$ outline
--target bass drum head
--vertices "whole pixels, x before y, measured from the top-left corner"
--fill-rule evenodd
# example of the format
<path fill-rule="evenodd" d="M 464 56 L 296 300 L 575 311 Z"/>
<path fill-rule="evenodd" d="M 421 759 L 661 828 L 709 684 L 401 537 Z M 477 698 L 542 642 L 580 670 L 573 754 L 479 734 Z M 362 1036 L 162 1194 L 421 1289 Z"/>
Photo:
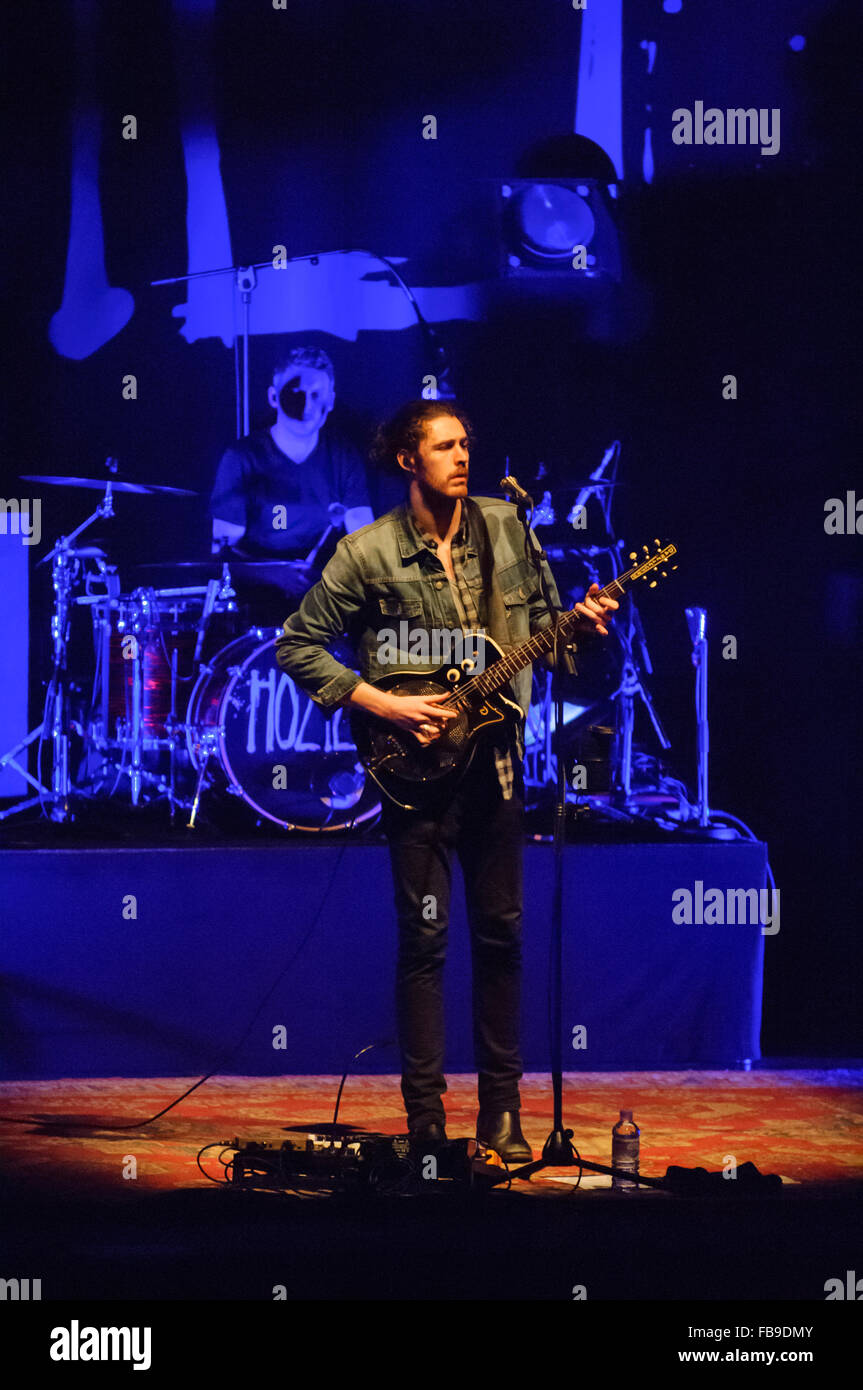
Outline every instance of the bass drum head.
<path fill-rule="evenodd" d="M 381 809 L 376 788 L 359 759 L 344 709 L 340 709 L 327 721 L 319 707 L 276 665 L 275 636 L 265 640 L 259 628 L 224 647 L 198 682 L 189 709 L 189 753 L 197 769 L 208 745 L 215 753 L 229 793 L 245 801 L 254 813 L 283 828 L 317 833 L 348 829 L 377 817 Z"/>

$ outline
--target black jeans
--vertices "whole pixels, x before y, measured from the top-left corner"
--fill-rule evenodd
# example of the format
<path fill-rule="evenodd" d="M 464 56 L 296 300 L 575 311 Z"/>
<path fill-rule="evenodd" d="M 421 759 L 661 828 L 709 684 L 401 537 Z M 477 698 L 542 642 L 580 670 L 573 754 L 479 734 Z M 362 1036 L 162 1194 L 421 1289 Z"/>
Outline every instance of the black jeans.
<path fill-rule="evenodd" d="M 449 918 L 452 850 L 457 850 L 463 872 L 471 938 L 473 981 L 473 1034 L 480 1109 L 519 1110 L 519 1084 L 523 1071 L 519 1040 L 520 1018 L 524 787 L 519 763 L 512 800 L 503 799 L 490 749 L 480 745 L 470 769 L 448 801 L 422 811 L 406 812 L 384 798 L 383 823 L 390 849 L 398 927 L 396 995 L 398 1033 L 402 1062 L 402 1092 L 410 1128 L 444 1121 L 444 1035 L 443 974 Z"/>

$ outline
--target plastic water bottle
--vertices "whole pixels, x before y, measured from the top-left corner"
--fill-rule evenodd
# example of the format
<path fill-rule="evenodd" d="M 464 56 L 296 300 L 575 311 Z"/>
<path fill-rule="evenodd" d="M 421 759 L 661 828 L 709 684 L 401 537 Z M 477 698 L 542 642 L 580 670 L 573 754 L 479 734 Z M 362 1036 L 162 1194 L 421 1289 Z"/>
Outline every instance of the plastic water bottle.
<path fill-rule="evenodd" d="M 637 1174 L 639 1170 L 639 1155 L 640 1131 L 633 1121 L 632 1110 L 620 1110 L 620 1118 L 612 1130 L 612 1165 L 631 1173 Z M 633 1191 L 638 1189 L 638 1184 L 630 1179 L 613 1175 L 612 1180 L 612 1188 L 618 1190 Z"/>

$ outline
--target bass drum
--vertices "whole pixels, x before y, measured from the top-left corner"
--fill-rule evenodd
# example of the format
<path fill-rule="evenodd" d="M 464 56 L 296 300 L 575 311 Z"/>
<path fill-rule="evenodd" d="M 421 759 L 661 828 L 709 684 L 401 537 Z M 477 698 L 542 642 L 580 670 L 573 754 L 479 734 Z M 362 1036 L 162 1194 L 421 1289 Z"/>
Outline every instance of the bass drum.
<path fill-rule="evenodd" d="M 276 665 L 274 637 L 257 627 L 224 647 L 203 670 L 191 694 L 186 721 L 188 749 L 195 770 L 216 768 L 216 779 L 223 791 L 246 802 L 255 814 L 283 828 L 316 833 L 345 830 L 374 819 L 381 811 L 376 787 L 359 760 L 344 711 L 340 709 L 327 721 L 319 707 Z"/>

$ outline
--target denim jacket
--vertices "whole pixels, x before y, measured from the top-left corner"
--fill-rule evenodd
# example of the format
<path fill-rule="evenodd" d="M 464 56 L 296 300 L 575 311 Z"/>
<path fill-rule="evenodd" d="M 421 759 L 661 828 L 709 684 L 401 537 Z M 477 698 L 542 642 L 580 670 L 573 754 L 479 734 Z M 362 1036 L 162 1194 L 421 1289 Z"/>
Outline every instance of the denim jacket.
<path fill-rule="evenodd" d="M 370 682 L 402 668 L 416 675 L 435 668 L 412 663 L 380 664 L 381 630 L 399 630 L 400 620 L 405 619 L 411 628 L 461 630 L 447 574 L 437 554 L 422 542 L 406 502 L 381 518 L 342 538 L 316 585 L 305 596 L 298 610 L 288 618 L 275 644 L 278 665 L 328 714 L 336 711 L 362 679 Z M 470 524 L 465 576 L 469 585 L 483 591 L 482 552 L 484 520 L 492 559 L 486 629 L 505 652 L 553 621 L 540 592 L 535 570 L 525 555 L 524 534 L 515 506 L 495 497 L 466 498 Z M 360 675 L 339 661 L 326 647 L 345 634 L 357 653 Z M 511 693 L 526 715 L 530 701 L 532 676 L 529 664 L 511 682 Z M 559 593 L 547 562 L 543 563 L 553 602 L 559 606 Z M 519 730 L 519 752 L 524 751 Z"/>

